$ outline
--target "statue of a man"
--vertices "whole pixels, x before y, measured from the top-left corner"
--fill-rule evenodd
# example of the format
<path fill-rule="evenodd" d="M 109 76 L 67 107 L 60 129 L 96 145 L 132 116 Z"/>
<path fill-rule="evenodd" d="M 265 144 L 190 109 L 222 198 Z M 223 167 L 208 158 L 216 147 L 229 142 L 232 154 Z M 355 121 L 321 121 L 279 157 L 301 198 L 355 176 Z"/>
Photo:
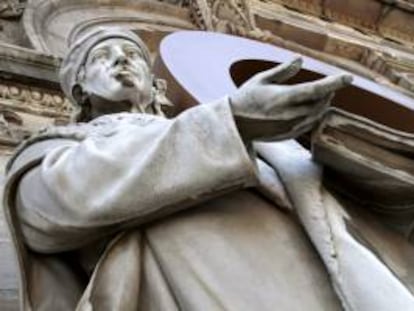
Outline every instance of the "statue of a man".
<path fill-rule="evenodd" d="M 169 101 L 161 97 L 154 81 L 149 53 L 144 43 L 132 32 L 107 27 L 89 33 L 72 46 L 62 65 L 61 78 L 63 91 L 78 105 L 77 123 L 69 126 L 51 128 L 26 142 L 10 162 L 5 194 L 7 215 L 18 254 L 21 276 L 22 310 L 304 310 L 339 310 L 348 303 L 348 294 L 339 290 L 340 300 L 334 292 L 322 262 L 308 241 L 296 219 L 280 211 L 277 206 L 289 200 L 283 192 L 274 193 L 280 180 L 272 168 L 257 160 L 250 151 L 253 139 L 277 141 L 295 137 L 312 128 L 327 108 L 334 92 L 350 83 L 350 75 L 341 75 L 296 85 L 280 84 L 300 71 L 300 59 L 254 76 L 228 97 L 213 103 L 194 107 L 169 120 L 162 115 L 162 106 Z M 293 167 L 285 148 L 271 162 L 284 162 L 288 165 L 282 175 L 291 169 L 300 170 L 304 166 Z M 260 192 L 262 188 L 278 197 L 277 204 L 265 198 Z M 322 257 L 334 279 L 334 287 L 342 287 L 327 259 Z M 292 201 L 299 206 L 307 203 L 305 194 Z M 290 151 L 304 155 L 296 146 Z"/>

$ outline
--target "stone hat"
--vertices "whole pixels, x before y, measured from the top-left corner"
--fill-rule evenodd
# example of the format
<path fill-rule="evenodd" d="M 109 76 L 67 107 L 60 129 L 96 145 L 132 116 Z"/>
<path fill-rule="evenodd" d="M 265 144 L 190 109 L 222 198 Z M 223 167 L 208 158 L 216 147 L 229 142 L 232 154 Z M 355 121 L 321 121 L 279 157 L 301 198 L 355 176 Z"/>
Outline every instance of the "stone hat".
<path fill-rule="evenodd" d="M 76 104 L 76 100 L 73 98 L 72 93 L 73 88 L 78 82 L 78 77 L 80 70 L 85 63 L 91 49 L 99 43 L 108 39 L 115 38 L 122 38 L 134 42 L 141 50 L 144 56 L 145 61 L 151 66 L 150 52 L 144 42 L 133 32 L 129 30 L 120 28 L 110 27 L 102 28 L 98 28 L 88 33 L 76 41 L 72 44 L 61 65 L 60 70 L 60 80 L 61 86 L 65 94 L 72 102 Z"/>

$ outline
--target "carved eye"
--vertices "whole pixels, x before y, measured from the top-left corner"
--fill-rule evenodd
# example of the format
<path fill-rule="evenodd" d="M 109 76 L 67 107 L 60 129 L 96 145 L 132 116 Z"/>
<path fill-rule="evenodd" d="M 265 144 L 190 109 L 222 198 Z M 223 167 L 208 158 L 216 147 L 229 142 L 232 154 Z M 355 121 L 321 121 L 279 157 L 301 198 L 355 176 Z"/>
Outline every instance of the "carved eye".
<path fill-rule="evenodd" d="M 108 59 L 109 55 L 108 51 L 104 50 L 99 50 L 94 53 L 93 53 L 91 61 L 94 62 L 101 60 Z"/>
<path fill-rule="evenodd" d="M 136 49 L 130 48 L 129 48 L 125 50 L 125 53 L 127 57 L 132 58 L 136 58 L 141 56 L 140 51 Z"/>

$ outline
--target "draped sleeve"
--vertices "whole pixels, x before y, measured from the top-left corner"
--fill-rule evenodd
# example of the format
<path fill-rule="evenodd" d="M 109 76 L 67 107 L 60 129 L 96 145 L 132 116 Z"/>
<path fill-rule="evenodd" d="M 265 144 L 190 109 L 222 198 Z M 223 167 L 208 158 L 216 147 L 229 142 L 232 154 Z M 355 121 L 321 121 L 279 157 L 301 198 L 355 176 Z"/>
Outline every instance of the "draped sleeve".
<path fill-rule="evenodd" d="M 100 120 L 92 121 L 90 127 L 98 129 L 79 141 L 61 139 L 49 140 L 53 147 L 48 147 L 48 141 L 33 144 L 20 153 L 12 167 L 21 165 L 21 159 L 34 148 L 44 150 L 41 161 L 25 173 L 18 184 L 16 203 L 25 241 L 31 248 L 41 252 L 52 252 L 69 250 L 120 230 L 140 225 L 191 206 L 198 202 L 230 190 L 248 187 L 257 184 L 256 169 L 237 131 L 227 98 L 214 103 L 191 108 L 172 120 L 148 115 L 120 114 L 103 117 L 111 121 L 109 126 Z"/>

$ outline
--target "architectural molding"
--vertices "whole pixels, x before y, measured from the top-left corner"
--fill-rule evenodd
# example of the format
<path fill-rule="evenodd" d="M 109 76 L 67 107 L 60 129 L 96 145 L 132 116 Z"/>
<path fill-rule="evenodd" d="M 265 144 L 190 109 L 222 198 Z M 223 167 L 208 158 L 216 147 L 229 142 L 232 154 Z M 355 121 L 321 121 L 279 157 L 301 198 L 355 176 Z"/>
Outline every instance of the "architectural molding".
<path fill-rule="evenodd" d="M 163 2 L 174 5 L 182 7 L 189 7 L 189 6 L 192 1 L 193 0 L 157 0 L 155 1 Z"/>
<path fill-rule="evenodd" d="M 2 0 L 0 4 L 0 18 L 10 19 L 19 18 L 23 13 L 26 5 L 26 1 L 24 0 Z"/>
<path fill-rule="evenodd" d="M 315 16 L 292 10 L 279 3 L 284 1 L 276 1 L 272 0 L 267 2 L 255 1 L 252 6 L 257 26 L 270 32 L 271 36 L 266 41 L 319 59 L 359 74 L 385 85 L 390 86 L 412 97 L 414 82 L 413 78 L 414 68 L 408 64 L 414 64 L 412 48 L 369 34 L 362 33 L 348 26 L 325 20 Z M 310 2 L 314 5 L 322 5 L 322 1 L 303 1 L 299 0 L 289 3 L 293 5 L 298 5 L 303 2 Z"/>
<path fill-rule="evenodd" d="M 72 105 L 68 99 L 64 97 L 61 91 L 42 88 L 4 81 L 0 81 L 0 109 L 11 109 L 41 116 L 61 118 L 64 117 L 68 117 L 72 111 Z"/>
<path fill-rule="evenodd" d="M 8 148 L 14 148 L 22 139 L 26 138 L 40 127 L 32 125 L 33 119 L 44 120 L 40 122 L 46 122 L 43 126 L 47 123 L 64 124 L 68 122 L 73 108 L 73 106 L 60 90 L 39 87 L 6 80 L 0 80 L 0 146 L 6 147 L 0 150 L 0 155 Z"/>
<path fill-rule="evenodd" d="M 413 48 L 414 40 L 414 2 L 411 0 L 352 0 L 345 1 L 337 0 L 260 0 L 258 2 L 270 4 L 282 5 L 286 7 L 306 14 L 310 14 L 318 17 L 355 28 L 365 33 L 369 33 L 377 35 L 384 38 L 390 39 Z"/>
<path fill-rule="evenodd" d="M 7 109 L 0 108 L 0 144 L 3 148 L 6 147 L 10 147 L 15 148 L 23 139 L 28 138 L 31 134 L 31 132 L 23 127 L 23 121 L 21 117 L 16 113 L 11 110 Z"/>
<path fill-rule="evenodd" d="M 195 28 L 189 17 L 188 8 L 181 6 L 185 2 L 178 2 L 179 5 L 169 4 L 170 1 L 132 0 L 115 0 L 111 1 L 101 0 L 29 0 L 23 19 L 23 24 L 27 35 L 34 48 L 42 53 L 63 56 L 69 43 L 92 28 L 102 26 L 117 26 L 127 28 L 144 34 L 151 33 L 146 36 L 150 39 L 154 37 L 161 38 L 167 34 L 176 30 Z M 158 41 L 149 47 L 153 50 L 158 48 Z"/>
<path fill-rule="evenodd" d="M 60 64 L 60 58 L 51 55 L 47 55 L 34 51 L 34 50 L 0 42 L 0 75 L 4 77 L 5 75 L 9 77 L 16 76 L 18 80 L 24 79 L 39 80 L 39 83 L 51 83 L 58 86 L 59 80 L 56 74 Z"/>
<path fill-rule="evenodd" d="M 190 3 L 190 15 L 197 28 L 203 30 L 226 33 L 254 39 L 265 42 L 270 42 L 272 37 L 270 33 L 257 27 L 255 21 L 251 8 L 251 1 L 247 0 L 192 0 Z"/>

